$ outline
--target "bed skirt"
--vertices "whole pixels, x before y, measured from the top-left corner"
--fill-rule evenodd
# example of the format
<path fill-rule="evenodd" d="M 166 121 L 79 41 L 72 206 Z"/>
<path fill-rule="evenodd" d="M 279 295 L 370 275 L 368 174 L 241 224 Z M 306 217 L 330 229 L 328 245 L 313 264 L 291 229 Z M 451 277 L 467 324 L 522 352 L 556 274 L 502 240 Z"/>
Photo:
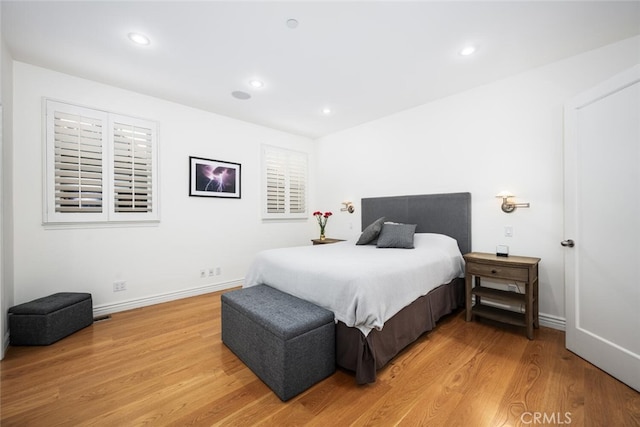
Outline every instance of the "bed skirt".
<path fill-rule="evenodd" d="M 439 319 L 459 307 L 464 306 L 464 278 L 458 278 L 447 284 L 437 287 L 424 296 L 419 298 L 399 312 L 385 323 L 382 330 L 372 330 L 366 338 L 357 328 L 349 327 L 338 321 L 336 328 L 336 351 L 337 365 L 344 368 L 355 372 L 357 384 L 363 384 L 375 382 L 376 378 L 376 371 L 384 366 L 405 347 L 413 342 L 424 333 L 433 329 Z"/>

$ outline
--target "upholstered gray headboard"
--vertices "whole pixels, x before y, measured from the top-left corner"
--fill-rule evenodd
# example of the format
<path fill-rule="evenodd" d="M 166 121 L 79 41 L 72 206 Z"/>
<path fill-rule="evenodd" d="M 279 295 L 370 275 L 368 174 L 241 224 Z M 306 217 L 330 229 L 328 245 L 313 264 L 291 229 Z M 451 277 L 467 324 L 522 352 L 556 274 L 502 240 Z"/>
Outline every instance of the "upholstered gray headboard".
<path fill-rule="evenodd" d="M 421 195 L 363 198 L 361 202 L 362 229 L 377 219 L 383 216 L 389 221 L 411 224 L 417 224 L 416 233 L 438 233 L 447 235 L 457 240 L 462 254 L 471 252 L 471 193 L 447 193 L 445 194 Z"/>

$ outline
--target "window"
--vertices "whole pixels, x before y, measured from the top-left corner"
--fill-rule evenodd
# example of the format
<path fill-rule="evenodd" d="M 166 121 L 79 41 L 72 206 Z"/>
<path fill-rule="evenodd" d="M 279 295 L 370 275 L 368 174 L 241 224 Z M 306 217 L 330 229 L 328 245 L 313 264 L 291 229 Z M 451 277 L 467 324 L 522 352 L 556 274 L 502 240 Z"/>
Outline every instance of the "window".
<path fill-rule="evenodd" d="M 118 117 L 117 121 L 113 123 L 112 129 L 113 141 L 113 177 L 114 183 L 113 190 L 114 214 L 133 213 L 146 213 L 153 212 L 153 159 L 154 133 L 152 128 L 142 123 L 136 123 L 125 118 Z"/>
<path fill-rule="evenodd" d="M 304 218 L 308 217 L 307 208 L 307 169 L 308 165 L 307 154 L 300 152 L 264 145 L 262 154 L 263 166 L 263 218 L 269 219 L 282 218 Z"/>
<path fill-rule="evenodd" d="M 158 220 L 157 173 L 157 145 L 156 124 L 151 121 L 128 117 L 54 101 L 46 100 L 46 179 L 47 183 L 45 217 L 45 223 L 143 221 Z"/>

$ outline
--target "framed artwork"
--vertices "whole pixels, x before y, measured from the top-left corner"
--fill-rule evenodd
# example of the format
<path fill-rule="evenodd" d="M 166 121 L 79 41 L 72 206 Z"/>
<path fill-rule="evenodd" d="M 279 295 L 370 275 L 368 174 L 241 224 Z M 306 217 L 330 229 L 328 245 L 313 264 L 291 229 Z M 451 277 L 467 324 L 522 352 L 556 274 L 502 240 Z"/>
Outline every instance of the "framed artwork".
<path fill-rule="evenodd" d="M 237 198 L 241 198 L 241 164 L 237 163 L 203 158 L 190 156 L 190 177 L 189 196 L 208 197 Z"/>

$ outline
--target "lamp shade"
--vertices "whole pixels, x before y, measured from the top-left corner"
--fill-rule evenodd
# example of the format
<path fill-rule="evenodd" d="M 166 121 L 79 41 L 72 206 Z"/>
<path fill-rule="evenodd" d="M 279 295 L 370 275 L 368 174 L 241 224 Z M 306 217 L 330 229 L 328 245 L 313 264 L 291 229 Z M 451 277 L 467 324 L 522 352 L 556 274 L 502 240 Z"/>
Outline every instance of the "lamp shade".
<path fill-rule="evenodd" d="M 495 197 L 500 198 L 505 198 L 514 197 L 514 194 L 509 191 L 505 190 L 497 194 Z"/>

